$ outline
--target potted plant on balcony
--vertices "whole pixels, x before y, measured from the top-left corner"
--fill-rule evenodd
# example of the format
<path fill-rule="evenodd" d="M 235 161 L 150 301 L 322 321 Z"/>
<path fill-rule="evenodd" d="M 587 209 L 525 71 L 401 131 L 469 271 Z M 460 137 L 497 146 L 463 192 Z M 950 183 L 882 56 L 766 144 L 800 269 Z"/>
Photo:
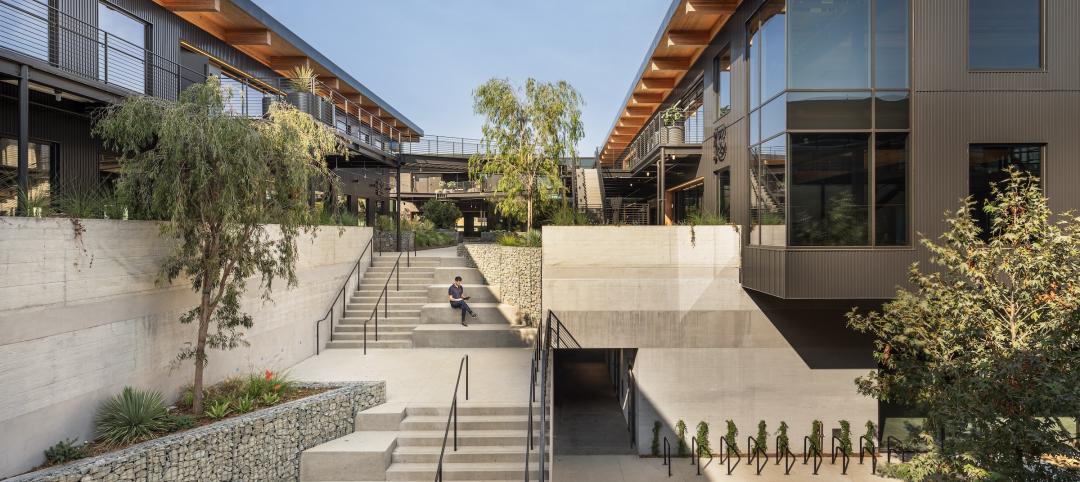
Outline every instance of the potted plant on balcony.
<path fill-rule="evenodd" d="M 324 94 L 319 86 L 318 76 L 310 66 L 298 66 L 292 70 L 288 79 L 289 92 L 286 96 L 286 101 L 299 109 L 328 124 L 332 122 L 333 114 L 333 104 L 323 98 Z"/>
<path fill-rule="evenodd" d="M 683 123 L 685 115 L 680 105 L 681 101 L 666 108 L 661 114 L 661 118 L 663 125 L 661 141 L 662 144 L 677 145 L 682 145 L 685 141 L 685 131 Z"/>

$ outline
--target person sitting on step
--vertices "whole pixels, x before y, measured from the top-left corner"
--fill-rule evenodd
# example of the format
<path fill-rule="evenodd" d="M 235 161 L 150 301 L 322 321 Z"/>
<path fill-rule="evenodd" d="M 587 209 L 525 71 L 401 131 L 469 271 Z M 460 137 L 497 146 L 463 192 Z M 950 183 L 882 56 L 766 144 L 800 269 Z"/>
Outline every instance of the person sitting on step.
<path fill-rule="evenodd" d="M 461 309 L 461 326 L 467 326 L 465 319 L 467 314 L 475 319 L 477 316 L 471 309 L 465 301 L 471 298 L 464 295 L 464 289 L 462 285 L 462 277 L 456 276 L 453 283 L 448 290 L 448 295 L 451 307 L 457 309 Z"/>

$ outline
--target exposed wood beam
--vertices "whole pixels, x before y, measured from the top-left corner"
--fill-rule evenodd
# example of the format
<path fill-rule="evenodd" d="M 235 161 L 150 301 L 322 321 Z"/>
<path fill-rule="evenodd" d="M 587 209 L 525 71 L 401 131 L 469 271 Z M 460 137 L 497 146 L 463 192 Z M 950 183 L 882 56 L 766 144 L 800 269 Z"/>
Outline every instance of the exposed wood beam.
<path fill-rule="evenodd" d="M 270 29 L 253 29 L 251 30 L 229 30 L 225 32 L 225 39 L 227 43 L 240 46 L 270 46 L 272 42 Z"/>
<path fill-rule="evenodd" d="M 156 0 L 157 3 L 167 9 L 174 12 L 221 12 L 220 0 Z"/>
<path fill-rule="evenodd" d="M 305 56 L 287 56 L 285 57 L 270 57 L 268 60 L 269 65 L 273 70 L 282 71 L 290 70 L 296 67 L 303 66 L 312 66 L 309 58 Z"/>
<path fill-rule="evenodd" d="M 648 116 L 652 114 L 654 110 L 654 108 L 650 106 L 643 106 L 631 105 L 626 108 L 626 114 L 633 116 Z"/>
<path fill-rule="evenodd" d="M 650 62 L 652 71 L 684 71 L 690 68 L 692 59 L 689 57 L 653 57 Z"/>
<path fill-rule="evenodd" d="M 356 93 L 354 94 L 342 94 L 348 101 L 361 106 L 363 102 L 363 98 L 361 94 Z"/>
<path fill-rule="evenodd" d="M 621 118 L 618 124 L 619 127 L 639 127 L 643 125 L 645 121 L 641 118 Z"/>
<path fill-rule="evenodd" d="M 686 5 L 686 13 L 695 13 L 719 15 L 726 14 L 731 14 L 737 7 L 741 0 L 689 0 Z"/>
<path fill-rule="evenodd" d="M 651 90 L 659 90 L 657 89 L 668 90 L 674 88 L 675 84 L 675 78 L 642 78 L 641 84 L 644 89 Z"/>
<path fill-rule="evenodd" d="M 638 105 L 647 104 L 660 104 L 663 100 L 663 95 L 656 93 L 634 93 L 631 102 Z"/>
<path fill-rule="evenodd" d="M 340 90 L 340 83 L 338 78 L 334 77 L 327 76 L 327 77 L 320 76 L 318 80 L 328 87 L 335 90 Z"/>
<path fill-rule="evenodd" d="M 677 46 L 700 47 L 709 45 L 711 39 L 710 30 L 672 30 L 667 33 L 667 45 L 670 47 Z"/>

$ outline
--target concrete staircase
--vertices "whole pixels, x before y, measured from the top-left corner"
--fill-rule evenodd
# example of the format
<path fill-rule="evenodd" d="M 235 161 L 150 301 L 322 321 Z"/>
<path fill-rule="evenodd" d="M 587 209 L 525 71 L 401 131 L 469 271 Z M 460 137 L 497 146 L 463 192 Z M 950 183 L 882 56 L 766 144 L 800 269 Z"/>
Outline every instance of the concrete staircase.
<path fill-rule="evenodd" d="M 379 340 L 375 341 L 374 320 L 368 321 L 368 348 L 412 348 L 412 332 L 419 324 L 421 308 L 428 301 L 428 289 L 432 282 L 435 271 L 442 263 L 440 258 L 422 257 L 411 258 L 407 266 L 406 257 L 400 259 L 399 274 L 400 290 L 396 289 L 398 280 L 391 276 L 387 294 L 388 306 L 379 305 Z M 334 329 L 332 340 L 326 348 L 363 348 L 364 325 L 372 316 L 372 312 L 397 259 L 396 253 L 376 257 L 373 266 L 367 270 L 358 288 L 349 299 L 344 317 Z"/>
<path fill-rule="evenodd" d="M 407 407 L 385 404 L 357 414 L 355 422 L 356 432 L 347 436 L 304 451 L 301 456 L 301 482 L 358 481 L 434 481 L 449 413 L 449 408 L 427 406 Z M 515 405 L 460 402 L 458 413 L 458 449 L 453 451 L 453 427 L 447 441 L 443 467 L 443 479 L 462 481 L 519 481 L 524 479 L 524 461 L 527 442 L 528 405 Z M 534 405 L 534 443 L 530 466 L 530 479 L 538 480 L 537 460 L 539 437 Z M 548 449 L 546 459 L 551 460 Z"/>

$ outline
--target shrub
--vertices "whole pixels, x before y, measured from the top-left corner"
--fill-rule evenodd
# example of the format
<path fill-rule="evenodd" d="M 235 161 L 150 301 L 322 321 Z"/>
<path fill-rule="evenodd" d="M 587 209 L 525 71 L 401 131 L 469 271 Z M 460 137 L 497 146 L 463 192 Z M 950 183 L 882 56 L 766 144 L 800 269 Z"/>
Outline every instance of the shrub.
<path fill-rule="evenodd" d="M 78 444 L 76 438 L 62 440 L 45 450 L 44 453 L 47 463 L 52 465 L 61 464 L 90 456 L 90 452 L 85 444 Z"/>
<path fill-rule="evenodd" d="M 268 393 L 264 393 L 260 398 L 261 403 L 265 406 L 269 406 L 274 405 L 280 402 L 281 398 L 279 394 L 272 392 Z"/>
<path fill-rule="evenodd" d="M 433 223 L 437 228 L 448 229 L 456 226 L 457 220 L 463 216 L 460 210 L 455 204 L 449 202 L 433 200 L 429 200 L 423 205 L 421 209 L 423 217 Z"/>
<path fill-rule="evenodd" d="M 395 231 L 395 221 L 393 217 L 389 215 L 378 215 L 376 219 L 376 229 L 382 231 Z"/>
<path fill-rule="evenodd" d="M 261 376 L 253 374 L 249 376 L 242 391 L 234 396 L 238 398 L 245 396 L 253 400 L 259 399 L 268 393 L 274 393 L 280 396 L 288 393 L 293 390 L 295 384 L 285 373 L 277 373 L 267 370 Z"/>
<path fill-rule="evenodd" d="M 159 393 L 155 391 L 142 391 L 126 386 L 120 394 L 105 401 L 98 410 L 95 421 L 99 437 L 108 445 L 123 445 L 148 439 L 156 433 L 167 429 L 168 412 Z"/>
<path fill-rule="evenodd" d="M 660 456 L 660 448 L 659 433 L 661 429 L 661 421 L 655 421 L 652 431 L 653 436 L 651 444 L 651 452 L 653 456 Z"/>
<path fill-rule="evenodd" d="M 577 210 L 567 204 L 562 204 L 551 213 L 549 217 L 548 224 L 558 226 L 590 225 L 594 223 L 588 214 Z"/>
<path fill-rule="evenodd" d="M 522 234 L 510 233 L 499 236 L 496 240 L 496 243 L 503 246 L 516 247 L 539 247 L 542 243 L 540 230 L 535 230 Z"/>
<path fill-rule="evenodd" d="M 755 443 L 757 447 L 763 450 L 767 450 L 768 442 L 768 438 L 767 425 L 765 420 L 759 421 L 757 434 L 755 438 Z"/>
<path fill-rule="evenodd" d="M 214 400 L 209 403 L 205 411 L 204 415 L 209 418 L 214 419 L 219 419 L 223 418 L 231 413 L 231 407 L 230 409 L 231 402 L 227 400 Z"/>
<path fill-rule="evenodd" d="M 712 453 L 709 438 L 709 425 L 704 421 L 700 421 L 697 427 L 697 434 L 696 434 L 698 449 L 698 455 L 709 455 Z"/>
<path fill-rule="evenodd" d="M 846 420 L 840 420 L 839 423 L 840 427 L 839 442 L 839 447 L 844 454 L 852 455 L 853 453 L 851 435 L 851 428 L 850 423 Z"/>
<path fill-rule="evenodd" d="M 172 432 L 190 429 L 197 425 L 197 421 L 195 417 L 187 414 L 176 414 L 170 413 L 167 419 L 167 431 Z"/>
<path fill-rule="evenodd" d="M 103 184 L 88 188 L 79 186 L 72 186 L 67 189 L 61 189 L 52 195 L 51 205 L 54 209 L 54 213 L 76 218 L 102 218 L 125 219 L 127 210 L 126 203 L 117 195 L 115 191 Z"/>
<path fill-rule="evenodd" d="M 255 399 L 250 396 L 246 395 L 237 399 L 233 405 L 234 405 L 238 413 L 245 413 L 249 412 L 254 409 L 255 405 Z"/>
<path fill-rule="evenodd" d="M 685 457 L 688 453 L 686 441 L 686 436 L 687 428 L 683 420 L 679 419 L 676 425 L 677 445 L 677 456 L 681 457 Z"/>
<path fill-rule="evenodd" d="M 790 448 L 790 441 L 787 433 L 788 429 L 788 424 L 781 420 L 777 433 L 776 449 L 779 457 L 782 457 Z"/>
<path fill-rule="evenodd" d="M 740 456 L 741 454 L 738 444 L 738 430 L 733 420 L 726 420 L 726 434 L 725 438 L 727 447 L 736 456 Z"/>
<path fill-rule="evenodd" d="M 877 433 L 875 424 L 871 421 L 867 421 L 865 425 L 866 429 L 867 429 L 865 435 L 866 445 L 864 445 L 864 449 L 869 449 L 873 453 L 877 447 L 875 442 Z"/>
<path fill-rule="evenodd" d="M 812 423 L 812 428 L 810 438 L 810 447 L 812 451 L 822 452 L 823 428 L 823 423 L 819 420 L 814 420 Z"/>
<path fill-rule="evenodd" d="M 730 223 L 725 217 L 709 212 L 703 212 L 699 210 L 693 210 L 687 213 L 686 219 L 680 224 L 694 226 L 706 226 L 725 225 Z"/>
<path fill-rule="evenodd" d="M 542 238 L 541 231 L 537 230 L 528 231 L 523 237 L 524 246 L 531 247 L 540 247 L 542 243 Z"/>

